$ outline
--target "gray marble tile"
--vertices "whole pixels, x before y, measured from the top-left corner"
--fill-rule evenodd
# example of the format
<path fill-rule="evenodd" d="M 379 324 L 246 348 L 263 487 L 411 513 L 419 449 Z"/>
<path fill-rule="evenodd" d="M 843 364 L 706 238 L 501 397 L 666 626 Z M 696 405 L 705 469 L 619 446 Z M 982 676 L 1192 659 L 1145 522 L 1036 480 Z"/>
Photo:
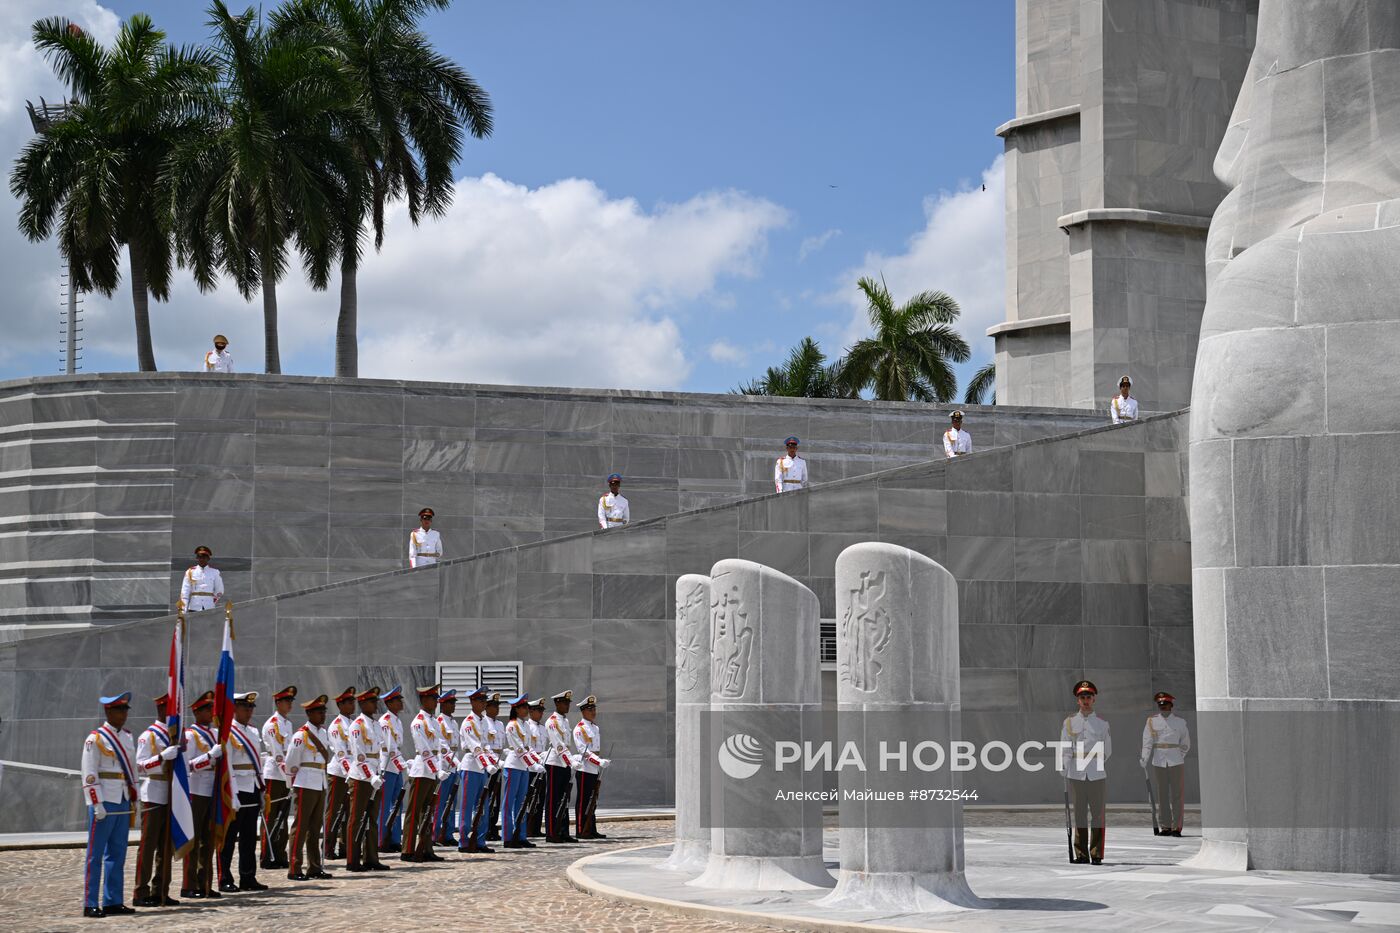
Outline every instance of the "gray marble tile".
<path fill-rule="evenodd" d="M 959 600 L 959 620 L 961 625 L 976 624 L 1011 624 L 1019 621 L 1017 609 L 1017 584 L 1011 581 L 969 580 L 959 580 L 958 590 Z"/>
<path fill-rule="evenodd" d="M 329 545 L 329 530 L 324 516 L 309 513 L 304 516 L 281 515 L 276 521 L 260 522 L 255 525 L 253 532 L 251 554 L 255 558 L 311 557 L 328 554 Z"/>
<path fill-rule="evenodd" d="M 1108 539 L 1128 538 L 1141 539 L 1145 537 L 1146 525 L 1146 500 L 1139 496 L 1082 495 L 1080 499 L 1081 513 L 1081 535 L 1085 538 Z"/>
<path fill-rule="evenodd" d="M 1009 493 L 985 492 L 972 492 L 952 490 L 947 493 L 947 526 L 949 535 L 964 536 L 1012 536 L 1015 532 L 1014 496 Z"/>
<path fill-rule="evenodd" d="M 1078 539 L 1037 538 L 1025 538 L 1019 537 L 1015 539 L 1014 565 L 1015 577 L 1018 581 L 1055 582 L 1080 582 L 1084 577 L 1084 572 L 1081 543 Z"/>
<path fill-rule="evenodd" d="M 446 395 L 436 393 L 422 394 L 411 388 L 405 392 L 403 414 L 405 425 L 464 429 L 472 427 L 475 423 L 476 399 L 474 393 Z"/>
<path fill-rule="evenodd" d="M 960 581 L 969 580 L 1014 580 L 1014 537 L 962 537 L 948 536 L 948 559 L 944 566 Z"/>
<path fill-rule="evenodd" d="M 357 639 L 359 657 L 374 659 L 375 663 L 394 665 L 434 665 L 437 661 L 438 634 L 436 618 L 404 618 L 382 619 L 372 617 L 359 619 Z M 422 678 L 427 683 L 429 675 Z"/>
<path fill-rule="evenodd" d="M 202 432 L 176 435 L 173 451 L 173 463 L 177 465 L 194 464 L 207 464 L 225 468 L 248 467 L 255 463 L 255 436 L 250 433 L 229 433 L 215 434 Z"/>
<path fill-rule="evenodd" d="M 544 430 L 546 403 L 544 399 L 508 395 L 487 391 L 478 393 L 476 405 L 475 423 L 478 428 L 505 428 L 535 430 Z"/>
<path fill-rule="evenodd" d="M 1191 588 L 1189 584 L 1153 584 L 1148 587 L 1148 620 L 1153 627 L 1188 626 L 1192 625 Z"/>
<path fill-rule="evenodd" d="M 1189 517 L 1186 500 L 1182 497 L 1154 497 L 1146 499 L 1147 511 L 1147 536 L 1149 540 L 1190 541 Z"/>
<path fill-rule="evenodd" d="M 586 477 L 594 479 L 601 484 L 611 472 L 615 472 L 614 448 L 607 445 L 588 446 L 569 443 L 549 443 L 545 445 L 544 462 L 544 472 L 549 475 Z"/>
<path fill-rule="evenodd" d="M 590 691 L 599 698 L 600 720 L 607 712 L 659 712 L 665 709 L 667 668 L 663 666 L 593 664 Z M 604 740 L 605 758 L 608 747 L 606 736 Z"/>
<path fill-rule="evenodd" d="M 744 478 L 746 457 L 742 451 L 724 450 L 683 449 L 678 451 L 678 476 L 683 480 L 738 480 Z"/>
<path fill-rule="evenodd" d="M 661 667 L 674 662 L 674 638 L 666 636 L 665 612 L 649 618 L 638 617 L 629 619 L 601 618 L 593 621 L 594 661 L 612 665 L 631 665 Z"/>
<path fill-rule="evenodd" d="M 926 535 L 895 532 L 882 532 L 879 537 L 880 541 L 906 548 L 930 558 L 941 565 L 946 562 L 947 550 L 947 538 L 942 535 Z"/>
<path fill-rule="evenodd" d="M 585 574 L 535 573 L 521 572 L 517 574 L 517 617 L 524 619 L 591 619 L 592 599 L 592 575 Z"/>
<path fill-rule="evenodd" d="M 544 444 L 516 441 L 478 440 L 472 450 L 472 467 L 477 473 L 532 474 L 542 474 L 544 462 Z"/>
<path fill-rule="evenodd" d="M 1394 661 L 1394 608 L 1400 595 L 1400 572 L 1394 567 L 1332 567 L 1325 570 L 1327 655 L 1330 695 L 1335 698 L 1379 699 L 1400 700 L 1400 671 Z"/>
<path fill-rule="evenodd" d="M 1023 668 L 1038 667 L 1065 668 L 1081 664 L 1086 654 L 1092 651 L 1097 630 L 1091 630 L 1089 635 L 1081 625 L 1035 625 L 1025 628 L 1028 635 L 1025 641 L 1022 655 L 1018 658 L 1017 667 Z"/>
<path fill-rule="evenodd" d="M 666 576 L 659 574 L 591 574 L 593 597 L 591 617 L 595 619 L 622 620 L 646 619 L 650 620 L 665 619 L 670 613 L 670 597 Z"/>
<path fill-rule="evenodd" d="M 612 466 L 609 472 L 616 471 L 622 473 L 625 479 L 650 478 L 675 478 L 679 476 L 680 452 L 675 448 L 640 446 L 627 444 L 613 444 L 611 460 Z"/>
<path fill-rule="evenodd" d="M 810 573 L 809 554 L 809 536 L 804 534 L 781 532 L 750 532 L 740 531 L 737 556 L 742 559 L 758 562 L 791 576 L 806 576 Z"/>
<path fill-rule="evenodd" d="M 535 547 L 521 551 L 518 555 L 518 566 L 520 570 L 531 572 L 562 573 L 592 573 L 593 535 L 556 541 L 547 541 Z"/>
<path fill-rule="evenodd" d="M 245 387 L 199 387 L 183 386 L 176 395 L 174 412 L 175 420 L 183 424 L 191 420 L 208 421 L 251 420 L 256 416 L 256 391 Z"/>
<path fill-rule="evenodd" d="M 284 617 L 278 619 L 275 661 L 285 665 L 320 665 L 355 666 L 363 655 L 359 652 L 358 633 L 363 620 L 357 617 L 337 618 Z"/>
<path fill-rule="evenodd" d="M 1082 541 L 1084 568 L 1084 581 L 1094 583 L 1145 583 L 1148 579 L 1148 565 L 1145 541 L 1117 540 L 1086 540 Z"/>
<path fill-rule="evenodd" d="M 873 535 L 863 533 L 825 534 L 812 533 L 809 537 L 809 569 L 812 576 L 827 577 L 834 577 L 835 563 L 838 556 L 849 546 L 873 539 Z"/>
<path fill-rule="evenodd" d="M 852 486 L 845 485 L 834 488 L 816 488 L 807 493 L 808 502 L 808 518 L 811 528 L 824 532 L 874 534 L 879 526 L 878 490 L 873 486 Z"/>
<path fill-rule="evenodd" d="M 253 390 L 256 394 L 256 415 L 259 420 L 284 421 L 330 421 L 332 393 L 316 388 L 294 389 L 283 386 L 263 386 Z"/>
<path fill-rule="evenodd" d="M 466 474 L 471 472 L 471 442 L 463 439 L 417 439 L 405 436 L 402 446 L 402 470 L 438 474 Z"/>
<path fill-rule="evenodd" d="M 1017 673 L 1015 669 L 966 669 L 961 672 L 960 685 L 961 704 L 964 710 L 991 711 L 1013 711 L 1019 708 L 1019 693 Z"/>
<path fill-rule="evenodd" d="M 441 661 L 452 660 L 456 661 L 515 660 L 521 656 L 522 623 L 517 619 L 451 618 L 444 617 L 437 620 L 436 657 Z"/>
<path fill-rule="evenodd" d="M 1083 587 L 1084 609 L 1084 623 L 1091 626 L 1100 625 L 1118 625 L 1139 626 L 1148 624 L 1148 588 L 1140 584 L 1089 583 Z"/>
<path fill-rule="evenodd" d="M 331 395 L 331 420 L 338 424 L 355 424 L 400 425 L 404 424 L 404 395 L 400 392 L 384 394 L 349 389 L 338 385 Z"/>
<path fill-rule="evenodd" d="M 1190 671 L 1194 663 L 1193 638 L 1190 629 L 1184 626 L 1166 627 L 1154 627 L 1149 630 L 1150 667 L 1154 671 Z M 1170 691 L 1177 697 L 1179 702 L 1183 702 L 1183 698 L 1174 691 Z"/>
<path fill-rule="evenodd" d="M 1079 480 L 1081 493 L 1099 495 L 1141 496 L 1145 495 L 1145 462 L 1143 453 L 1131 451 L 1113 451 L 1084 449 L 1080 454 Z"/>
<path fill-rule="evenodd" d="M 1148 568 L 1150 582 L 1168 584 L 1190 584 L 1191 556 L 1190 543 L 1181 541 L 1151 541 L 1147 543 L 1148 551 Z"/>
<path fill-rule="evenodd" d="M 1014 668 L 1019 666 L 1028 649 L 1030 638 L 1030 628 L 1022 626 L 986 624 L 970 627 L 959 632 L 960 665 L 964 668 Z"/>
<path fill-rule="evenodd" d="M 1320 568 L 1283 567 L 1279 568 L 1251 568 L 1228 571 L 1225 576 L 1225 622 L 1228 627 L 1228 684 L 1232 695 L 1254 697 L 1326 697 L 1328 675 L 1322 573 Z"/>
<path fill-rule="evenodd" d="M 671 518 L 666 525 L 666 573 L 671 574 L 696 573 L 707 574 L 713 563 L 736 555 L 738 539 L 737 513 L 732 511 L 724 513 L 713 513 L 697 516 L 679 516 Z"/>
<path fill-rule="evenodd" d="M 256 463 L 261 467 L 278 466 L 305 467 L 327 467 L 330 462 L 331 439 L 325 435 L 269 434 L 259 433 L 256 437 L 255 448 Z"/>
<path fill-rule="evenodd" d="M 1079 451 L 1079 444 L 1073 440 L 1054 443 L 1032 444 L 1015 449 L 1012 453 L 1013 488 L 1016 492 L 1050 493 L 1070 493 L 1079 491 L 1077 483 Z"/>
<path fill-rule="evenodd" d="M 947 464 L 946 489 L 989 492 L 1012 492 L 1012 455 L 1009 449 L 977 453 Z"/>
<path fill-rule="evenodd" d="M 1069 537 L 1078 536 L 1080 532 L 1080 496 L 1070 494 L 1023 493 L 1014 493 L 1015 533 L 1020 536 L 1039 537 Z"/>
<path fill-rule="evenodd" d="M 1148 667 L 1149 654 L 1148 647 L 1148 629 L 1144 627 L 1114 626 L 1097 626 L 1087 629 L 1084 638 L 1084 665 L 1086 669 L 1144 669 Z"/>
<path fill-rule="evenodd" d="M 1049 625 L 1082 625 L 1083 605 L 1083 586 L 1077 582 L 1018 582 L 1014 586 L 1014 621 L 1020 624 Z"/>
<path fill-rule="evenodd" d="M 620 532 L 616 531 L 597 535 L 592 538 L 592 570 L 596 573 L 651 573 L 666 572 L 666 551 L 667 525 L 650 525 L 643 527 L 630 527 Z"/>

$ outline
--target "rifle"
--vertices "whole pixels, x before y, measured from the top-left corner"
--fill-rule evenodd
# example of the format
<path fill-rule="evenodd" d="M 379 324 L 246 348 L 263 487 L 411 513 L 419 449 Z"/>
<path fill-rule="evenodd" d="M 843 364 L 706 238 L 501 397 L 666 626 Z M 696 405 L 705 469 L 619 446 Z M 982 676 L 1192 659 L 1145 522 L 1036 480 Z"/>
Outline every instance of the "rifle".
<path fill-rule="evenodd" d="M 488 814 L 488 835 L 498 827 L 499 814 L 502 801 L 503 767 L 491 776 L 487 788 L 483 789 L 482 797 L 489 797 L 490 808 Z"/>
<path fill-rule="evenodd" d="M 489 787 L 489 778 L 487 786 L 483 787 L 477 798 L 472 817 L 468 838 L 474 842 L 477 836 L 480 820 L 487 806 Z M 460 844 L 467 845 L 465 840 L 459 840 Z M 490 778 L 494 778 L 493 774 Z"/>
<path fill-rule="evenodd" d="M 338 848 L 338 841 L 348 819 L 349 805 L 349 779 L 345 778 L 346 796 L 343 804 L 337 811 L 327 832 L 327 837 L 323 842 L 323 848 L 328 852 L 334 853 Z"/>
<path fill-rule="evenodd" d="M 374 791 L 371 784 L 371 793 L 361 816 L 360 823 L 354 830 L 354 838 L 357 842 L 356 850 L 362 854 L 367 844 L 369 830 L 373 820 L 374 807 L 373 802 L 381 791 Z M 347 788 L 354 786 L 347 781 Z M 377 826 L 375 837 L 377 841 Z"/>
<path fill-rule="evenodd" d="M 463 772 L 455 772 L 455 780 L 450 779 L 452 784 L 444 806 L 442 806 L 443 820 L 444 824 L 439 835 L 445 838 L 451 836 L 451 832 L 455 828 L 452 822 L 452 815 L 460 786 L 463 780 Z M 439 797 L 441 796 L 439 789 Z"/>
<path fill-rule="evenodd" d="M 290 817 L 291 809 L 290 802 L 293 796 L 290 789 L 287 794 L 281 797 L 268 799 L 269 805 L 277 805 L 284 801 L 288 802 L 287 806 L 282 808 L 273 825 L 268 831 L 269 838 L 275 837 L 281 832 L 285 830 Z"/>
<path fill-rule="evenodd" d="M 386 822 L 386 826 L 392 826 L 400 812 L 406 789 L 406 786 L 401 786 L 393 806 L 390 811 Z M 405 780 L 401 783 L 405 785 L 409 782 Z"/>
<path fill-rule="evenodd" d="M 1148 764 L 1144 764 L 1143 769 L 1148 792 L 1154 830 L 1154 835 L 1161 835 L 1161 830 L 1158 819 L 1158 811 L 1155 798 L 1155 793 Z"/>
<path fill-rule="evenodd" d="M 1067 837 L 1067 845 L 1069 861 L 1072 865 L 1075 861 L 1073 844 L 1072 821 L 1071 823 L 1068 777 L 1064 777 L 1064 802 L 1065 822 Z"/>
<path fill-rule="evenodd" d="M 601 786 L 601 780 L 603 769 L 600 768 L 595 777 L 594 786 L 587 805 L 585 809 L 585 813 L 590 833 L 597 833 L 596 822 L 596 809 Z"/>

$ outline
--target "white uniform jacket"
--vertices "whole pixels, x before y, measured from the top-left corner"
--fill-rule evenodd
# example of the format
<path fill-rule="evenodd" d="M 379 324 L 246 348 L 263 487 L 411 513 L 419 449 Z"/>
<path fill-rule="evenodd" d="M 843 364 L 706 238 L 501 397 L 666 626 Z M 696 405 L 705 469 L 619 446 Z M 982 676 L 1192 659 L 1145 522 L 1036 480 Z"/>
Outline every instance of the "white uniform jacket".
<path fill-rule="evenodd" d="M 329 750 L 328 737 L 325 731 L 307 722 L 294 733 L 286 758 L 287 769 L 292 776 L 291 786 L 310 790 L 324 790 L 326 786 L 326 769 Z"/>
<path fill-rule="evenodd" d="M 401 756 L 403 741 L 403 726 L 398 716 L 391 712 L 384 712 L 379 719 L 379 730 L 382 750 L 381 769 L 386 774 L 404 773 L 407 767 Z"/>
<path fill-rule="evenodd" d="M 1138 416 L 1138 401 L 1130 395 L 1126 400 L 1120 394 L 1114 396 L 1110 403 L 1110 408 L 1113 424 L 1135 420 Z"/>
<path fill-rule="evenodd" d="M 147 728 L 138 738 L 136 746 L 136 762 L 139 775 L 139 794 L 141 802 L 157 805 L 169 804 L 170 769 L 160 755 L 170 744 L 168 729 L 164 721 L 157 721 Z"/>
<path fill-rule="evenodd" d="M 185 731 L 185 753 L 190 795 L 212 796 L 215 776 L 214 766 L 218 761 L 209 754 L 217 743 L 217 736 L 210 728 L 193 722 Z"/>
<path fill-rule="evenodd" d="M 623 527 L 630 522 L 630 507 L 627 499 L 619 493 L 615 494 L 609 492 L 601 497 L 598 502 L 597 515 L 598 521 L 602 529 Z"/>
<path fill-rule="evenodd" d="M 598 774 L 603 765 L 601 754 L 601 732 L 596 722 L 591 723 L 581 718 L 573 730 L 574 745 L 581 759 L 579 769 L 583 773 Z"/>
<path fill-rule="evenodd" d="M 361 712 L 352 722 L 349 735 L 349 748 L 351 763 L 349 779 L 368 782 L 380 775 L 383 746 L 380 728 L 373 718 Z"/>
<path fill-rule="evenodd" d="M 205 353 L 203 361 L 204 371 L 209 372 L 234 373 L 231 351 L 226 349 L 222 351 L 211 349 Z"/>
<path fill-rule="evenodd" d="M 349 736 L 352 718 L 338 713 L 326 731 L 328 738 L 328 750 L 331 754 L 331 759 L 327 765 L 327 772 L 330 776 L 343 778 L 348 777 L 352 758 L 350 754 Z"/>
<path fill-rule="evenodd" d="M 776 459 L 774 474 L 775 488 L 779 493 L 803 488 L 808 485 L 808 475 L 807 462 L 800 455 L 791 457 L 785 455 Z"/>
<path fill-rule="evenodd" d="M 1061 764 L 1067 777 L 1074 780 L 1106 780 L 1105 765 L 1112 752 L 1112 746 L 1109 724 L 1095 713 L 1090 713 L 1087 717 L 1078 712 L 1064 720 L 1060 740 L 1071 744 L 1061 748 Z M 1095 746 L 1102 742 L 1102 757 L 1097 755 Z M 1084 767 L 1079 767 L 1081 757 Z"/>
<path fill-rule="evenodd" d="M 81 777 L 85 804 L 118 804 L 136 797 L 136 747 L 131 733 L 125 729 L 118 730 L 104 722 L 85 739 L 81 759 Z"/>
<path fill-rule="evenodd" d="M 292 721 L 275 711 L 262 726 L 261 735 L 265 752 L 263 764 L 263 776 L 265 780 L 286 781 L 288 777 L 285 766 L 285 759 L 294 728 Z"/>
<path fill-rule="evenodd" d="M 1160 712 L 1147 718 L 1143 732 L 1141 759 L 1156 767 L 1170 767 L 1184 764 L 1186 756 L 1191 748 L 1191 739 L 1187 722 L 1174 713 L 1165 717 Z"/>
<path fill-rule="evenodd" d="M 458 766 L 460 770 L 485 774 L 488 764 L 493 763 L 489 744 L 490 731 L 484 720 L 485 716 L 469 712 L 462 721 L 459 740 L 459 746 L 462 752 Z"/>
<path fill-rule="evenodd" d="M 442 767 L 440 760 L 442 738 L 436 716 L 420 709 L 410 724 L 410 733 L 413 741 L 414 755 L 408 762 L 407 774 L 411 778 L 426 778 L 437 779 Z"/>
<path fill-rule="evenodd" d="M 960 429 L 950 427 L 943 433 L 943 442 L 946 458 L 950 459 L 963 455 L 970 454 L 972 450 L 972 440 L 969 433 Z"/>
<path fill-rule="evenodd" d="M 413 530 L 410 534 L 408 549 L 409 567 L 420 567 L 427 566 L 437 563 L 443 556 L 443 546 L 440 533 L 434 529 L 424 530 L 420 528 Z"/>
<path fill-rule="evenodd" d="M 569 723 L 567 716 L 556 711 L 549 716 L 543 723 L 545 753 L 544 764 L 557 767 L 572 767 L 575 759 L 569 750 L 572 734 L 572 727 Z"/>
<path fill-rule="evenodd" d="M 201 567 L 196 564 L 187 569 L 183 578 L 180 600 L 188 611 L 202 611 L 214 608 L 223 600 L 224 588 L 220 572 L 212 566 Z"/>
<path fill-rule="evenodd" d="M 241 793 L 250 793 L 263 789 L 265 757 L 262 753 L 260 737 L 256 729 L 235 722 L 231 725 L 230 734 L 224 752 L 229 761 L 235 790 Z"/>
<path fill-rule="evenodd" d="M 507 721 L 504 728 L 506 754 L 504 768 L 529 771 L 533 762 L 533 758 L 530 748 L 530 735 L 526 720 L 514 719 Z"/>
<path fill-rule="evenodd" d="M 458 744 L 459 725 L 453 716 L 439 711 L 435 717 L 438 724 L 440 754 L 439 758 L 440 766 L 450 772 L 457 770 L 457 758 L 456 751 Z"/>

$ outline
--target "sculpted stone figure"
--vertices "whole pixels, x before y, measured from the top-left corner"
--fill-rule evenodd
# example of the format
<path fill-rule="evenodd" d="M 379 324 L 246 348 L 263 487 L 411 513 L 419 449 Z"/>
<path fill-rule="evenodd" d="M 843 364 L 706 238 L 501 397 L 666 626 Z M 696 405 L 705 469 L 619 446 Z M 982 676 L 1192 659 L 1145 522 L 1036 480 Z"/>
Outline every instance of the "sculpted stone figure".
<path fill-rule="evenodd" d="M 1374 793 L 1339 793 L 1397 755 L 1396 700 L 1400 700 L 1394 607 L 1400 588 L 1400 484 L 1395 480 L 1400 454 L 1400 109 L 1400 3 L 1387 0 L 1261 0 L 1256 49 L 1215 168 L 1231 190 L 1214 216 L 1207 247 L 1209 285 L 1192 396 L 1190 471 L 1194 622 L 1205 841 L 1198 863 L 1219 867 L 1389 873 L 1400 871 L 1397 781 L 1374 781 Z"/>

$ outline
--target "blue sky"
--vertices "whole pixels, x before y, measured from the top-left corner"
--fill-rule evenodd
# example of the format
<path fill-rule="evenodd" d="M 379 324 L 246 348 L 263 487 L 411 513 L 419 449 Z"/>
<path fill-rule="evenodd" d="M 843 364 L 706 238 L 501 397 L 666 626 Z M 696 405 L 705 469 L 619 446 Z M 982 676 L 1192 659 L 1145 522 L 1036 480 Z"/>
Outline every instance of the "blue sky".
<path fill-rule="evenodd" d="M 898 299 L 922 288 L 946 288 L 963 302 L 976 364 L 990 357 L 986 327 L 1002 318 L 1000 142 L 991 131 L 1014 111 L 1014 6 L 1009 2 L 936 0 L 730 3 L 548 2 L 493 4 L 459 2 L 425 20 L 428 34 L 487 88 L 496 109 L 496 134 L 465 147 L 457 211 L 445 222 L 412 232 L 403 218 L 392 219 L 384 256 L 368 259 L 362 297 L 369 375 L 724 391 L 778 361 L 793 343 L 810 333 L 833 355 L 862 333 L 853 283 L 861 273 L 884 272 Z M 190 368 L 214 328 L 231 332 L 240 370 L 260 369 L 260 312 L 228 289 L 203 297 L 186 288 L 154 315 L 161 368 Z M 314 294 L 291 281 L 283 284 L 284 372 L 331 373 L 335 294 Z M 92 332 L 85 369 L 131 369 L 129 298 L 119 292 L 114 302 L 88 296 Z M 5 316 L 45 319 L 56 304 L 56 248 L 19 243 L 7 223 L 0 249 L 42 281 L 12 299 Z M 117 17 L 148 11 L 176 42 L 203 41 L 208 33 L 203 3 L 107 0 Z M 54 372 L 56 353 L 37 345 L 0 350 L 0 378 Z M 0 98 L 5 143 L 26 138 L 23 113 Z M 103 17 L 92 0 L 62 0 L 76 20 Z M 16 86 L 14 98 L 44 92 L 41 67 L 29 93 Z M 21 0 L 45 15 L 54 4 Z"/>

